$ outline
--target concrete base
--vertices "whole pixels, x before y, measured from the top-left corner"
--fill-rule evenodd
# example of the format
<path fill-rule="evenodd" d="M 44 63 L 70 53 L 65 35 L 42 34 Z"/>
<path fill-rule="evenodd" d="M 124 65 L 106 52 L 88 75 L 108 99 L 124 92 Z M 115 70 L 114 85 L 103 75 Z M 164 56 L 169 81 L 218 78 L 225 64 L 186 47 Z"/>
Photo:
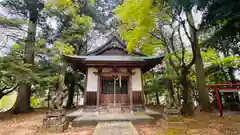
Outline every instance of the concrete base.
<path fill-rule="evenodd" d="M 106 109 L 106 106 L 100 106 L 99 110 L 99 114 L 96 110 L 96 108 L 90 108 L 80 109 L 68 114 L 67 117 L 69 120 L 71 117 L 72 125 L 72 126 L 76 127 L 83 126 L 95 126 L 100 122 L 105 122 L 124 121 L 129 121 L 135 124 L 154 124 L 156 121 L 156 119 L 162 118 L 162 114 L 160 113 L 147 108 L 141 109 L 139 106 L 139 109 L 133 109 L 136 111 L 130 111 L 128 106 L 122 106 L 121 109 L 122 107 L 121 111 L 118 110 L 113 112 L 109 112 L 109 109 Z"/>
<path fill-rule="evenodd" d="M 126 115 L 113 115 L 115 114 L 109 115 L 98 115 L 100 116 L 94 115 L 87 115 L 87 114 L 77 118 L 73 120 L 73 125 L 71 125 L 75 127 L 84 126 L 93 126 L 97 125 L 97 123 L 101 122 L 105 122 L 122 121 L 130 121 L 135 124 L 152 124 L 156 122 L 154 117 L 147 115 L 143 113 L 140 113 L 131 115 L 130 114 Z"/>
<path fill-rule="evenodd" d="M 110 123 L 99 123 L 96 127 L 93 133 L 93 135 L 138 135 L 138 133 L 135 128 L 131 122 L 112 122 Z"/>
<path fill-rule="evenodd" d="M 47 117 L 43 119 L 43 125 L 49 126 L 50 125 L 59 125 L 65 122 L 66 120 L 66 118 L 64 117 L 57 117 L 53 116 L 55 117 Z"/>
<path fill-rule="evenodd" d="M 164 109 L 163 117 L 165 120 L 175 122 L 176 121 L 177 122 L 182 121 L 182 119 L 181 114 L 179 109 L 175 109 L 173 108 L 167 109 L 168 108 Z"/>
<path fill-rule="evenodd" d="M 145 111 L 146 114 L 151 116 L 155 118 L 155 119 L 159 119 L 163 117 L 163 115 L 162 114 L 151 109 L 146 108 Z"/>
<path fill-rule="evenodd" d="M 71 121 L 77 117 L 79 117 L 83 115 L 83 109 L 81 108 L 82 109 L 78 109 L 72 112 L 67 114 L 66 117 L 68 121 Z"/>
<path fill-rule="evenodd" d="M 67 121 L 65 116 L 61 114 L 62 115 L 56 116 L 58 115 L 47 115 L 43 120 L 43 125 L 42 125 L 44 129 L 48 130 L 47 131 L 60 133 L 67 129 L 69 125 L 69 122 Z"/>

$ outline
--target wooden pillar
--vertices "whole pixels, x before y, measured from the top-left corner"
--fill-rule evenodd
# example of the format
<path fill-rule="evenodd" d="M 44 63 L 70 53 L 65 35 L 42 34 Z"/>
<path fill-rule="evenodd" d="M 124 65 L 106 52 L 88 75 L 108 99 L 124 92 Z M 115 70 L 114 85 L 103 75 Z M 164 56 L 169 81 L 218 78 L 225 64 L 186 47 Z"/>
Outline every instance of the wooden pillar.
<path fill-rule="evenodd" d="M 116 79 L 114 75 L 113 79 L 114 77 L 114 110 L 116 110 L 116 93 L 115 95 L 116 91 Z"/>
<path fill-rule="evenodd" d="M 223 113 L 222 110 L 222 106 L 219 94 L 219 88 L 216 88 L 215 93 L 216 91 L 216 98 L 217 102 L 220 115 L 222 118 Z"/>
<path fill-rule="evenodd" d="M 100 80 L 101 82 L 100 74 L 98 74 L 98 81 L 97 94 L 97 102 L 96 100 L 97 104 L 96 102 L 97 108 L 96 107 L 97 110 L 97 115 L 101 114 L 100 113 L 99 107 L 100 103 Z"/>
<path fill-rule="evenodd" d="M 129 96 L 130 100 L 130 114 L 133 115 L 133 100 L 132 87 L 132 77 L 130 74 L 129 79 L 129 94 L 130 98 Z"/>
<path fill-rule="evenodd" d="M 87 97 L 87 87 L 88 83 L 87 85 L 88 79 L 88 69 L 87 67 L 85 79 L 85 84 L 84 89 L 85 87 L 84 92 L 84 102 L 83 100 L 84 107 L 88 106 L 86 105 Z"/>
<path fill-rule="evenodd" d="M 141 69 L 141 87 L 142 85 L 141 89 L 142 87 L 141 94 L 141 98 L 142 102 L 141 100 L 143 107 L 143 109 L 145 109 L 145 105 L 147 101 L 145 100 L 146 98 L 145 97 L 146 95 L 144 93 L 144 89 L 143 84 L 144 86 L 143 81 L 143 72 Z"/>

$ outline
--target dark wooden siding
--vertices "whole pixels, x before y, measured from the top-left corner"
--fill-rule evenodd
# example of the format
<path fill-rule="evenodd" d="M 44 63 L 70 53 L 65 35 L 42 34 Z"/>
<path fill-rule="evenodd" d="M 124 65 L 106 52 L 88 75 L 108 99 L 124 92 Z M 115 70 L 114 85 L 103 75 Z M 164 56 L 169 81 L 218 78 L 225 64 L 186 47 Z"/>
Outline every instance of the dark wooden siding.
<path fill-rule="evenodd" d="M 97 92 L 86 92 L 86 105 L 88 106 L 92 106 L 96 105 L 97 97 Z"/>
<path fill-rule="evenodd" d="M 143 104 L 143 92 L 141 91 L 132 91 L 133 95 L 133 103 L 134 105 L 138 105 Z"/>

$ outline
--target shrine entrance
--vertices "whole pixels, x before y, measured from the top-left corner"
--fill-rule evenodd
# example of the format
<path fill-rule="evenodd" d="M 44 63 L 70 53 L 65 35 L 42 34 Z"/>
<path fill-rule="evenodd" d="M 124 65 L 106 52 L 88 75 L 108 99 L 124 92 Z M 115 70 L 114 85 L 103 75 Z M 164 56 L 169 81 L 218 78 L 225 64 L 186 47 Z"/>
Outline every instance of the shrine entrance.
<path fill-rule="evenodd" d="M 117 76 L 112 76 L 114 77 L 107 77 L 109 78 L 103 77 L 101 77 L 101 82 L 100 101 L 100 105 L 117 104 L 129 104 L 129 91 L 128 86 L 129 86 L 128 82 L 128 78 L 121 77 Z"/>

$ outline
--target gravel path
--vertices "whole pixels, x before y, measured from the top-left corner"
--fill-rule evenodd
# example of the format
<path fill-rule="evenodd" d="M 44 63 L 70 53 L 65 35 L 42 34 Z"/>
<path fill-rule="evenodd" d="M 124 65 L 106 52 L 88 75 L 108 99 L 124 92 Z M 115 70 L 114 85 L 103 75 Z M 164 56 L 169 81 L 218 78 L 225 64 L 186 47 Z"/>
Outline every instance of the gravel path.
<path fill-rule="evenodd" d="M 198 117 L 184 118 L 184 122 L 179 122 L 171 123 L 161 120 L 159 120 L 156 124 L 152 125 L 135 125 L 135 129 L 136 129 L 139 135 L 164 135 L 165 133 L 173 135 L 184 135 L 188 134 L 195 135 L 240 135 L 240 116 L 225 116 L 221 118 L 218 116 L 210 114 L 203 113 L 195 115 Z M 0 135 L 92 135 L 95 127 L 81 127 L 83 128 L 70 127 L 63 133 L 50 133 L 45 131 L 41 128 L 42 120 L 45 115 L 46 110 L 41 111 L 37 110 L 37 111 L 30 113 L 18 115 L 11 115 L 7 116 L 0 114 Z M 109 128 L 109 124 L 114 127 L 110 135 L 127 135 L 122 133 L 121 133 L 119 129 L 124 129 L 126 132 L 128 128 L 124 123 L 117 125 L 113 123 L 107 123 L 106 125 L 107 130 Z M 100 135 L 105 135 L 104 133 Z"/>
<path fill-rule="evenodd" d="M 93 135 L 138 135 L 138 133 L 135 128 L 131 122 L 105 122 L 103 123 L 98 123 L 98 124 L 95 129 Z"/>

